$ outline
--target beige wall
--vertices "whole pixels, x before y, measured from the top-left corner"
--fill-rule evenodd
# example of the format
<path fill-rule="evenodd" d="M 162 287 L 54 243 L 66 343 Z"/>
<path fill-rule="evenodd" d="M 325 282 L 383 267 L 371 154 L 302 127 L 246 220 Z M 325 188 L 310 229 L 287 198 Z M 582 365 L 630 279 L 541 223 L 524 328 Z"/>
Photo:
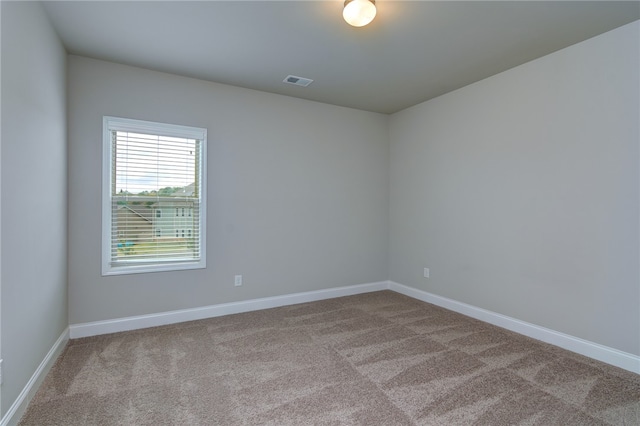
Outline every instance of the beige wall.
<path fill-rule="evenodd" d="M 387 116 L 233 87 L 79 57 L 71 56 L 69 60 L 69 252 L 70 320 L 73 324 L 217 304 L 227 302 L 387 280 L 388 176 L 388 149 Z M 104 115 L 124 117 L 208 128 L 207 270 L 102 277 L 100 273 L 100 208 L 102 153 L 102 119 Z M 243 287 L 233 287 L 235 274 L 243 274 Z"/>
<path fill-rule="evenodd" d="M 393 115 L 390 121 L 390 280 L 637 355 L 640 354 L 639 197 L 639 23 L 636 22 Z M 430 267 L 431 278 L 425 280 L 422 268 Z"/>
<path fill-rule="evenodd" d="M 2 144 L 1 175 L 2 230 L 1 241 L 2 260 L 1 283 L 1 353 L 3 375 L 1 417 L 5 415 L 51 348 L 67 327 L 67 188 L 65 76 L 66 53 L 38 2 L 5 2 L 0 4 L 2 10 L 1 33 L 2 46 L 1 135 Z"/>

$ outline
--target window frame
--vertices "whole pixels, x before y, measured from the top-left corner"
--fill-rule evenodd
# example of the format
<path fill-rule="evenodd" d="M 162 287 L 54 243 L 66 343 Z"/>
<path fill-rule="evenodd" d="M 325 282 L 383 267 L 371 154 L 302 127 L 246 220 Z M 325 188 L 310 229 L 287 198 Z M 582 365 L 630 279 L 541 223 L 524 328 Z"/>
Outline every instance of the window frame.
<path fill-rule="evenodd" d="M 206 268 L 206 211 L 207 157 L 207 129 L 194 127 L 108 116 L 103 116 L 102 184 L 102 276 L 144 273 L 163 272 Z M 160 261 L 150 261 L 138 264 L 124 264 L 112 265 L 111 253 L 112 247 L 112 198 L 111 189 L 113 175 L 112 164 L 113 160 L 112 139 L 112 134 L 114 130 L 193 139 L 201 141 L 200 163 L 198 167 L 200 183 L 199 188 L 199 231 L 200 259 L 196 260 Z"/>

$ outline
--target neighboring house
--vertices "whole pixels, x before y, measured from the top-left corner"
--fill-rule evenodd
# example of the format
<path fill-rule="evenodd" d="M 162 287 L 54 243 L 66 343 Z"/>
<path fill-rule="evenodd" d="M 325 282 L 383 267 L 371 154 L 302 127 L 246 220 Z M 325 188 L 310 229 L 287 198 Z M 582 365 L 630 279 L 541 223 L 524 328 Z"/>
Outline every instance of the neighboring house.
<path fill-rule="evenodd" d="M 154 205 L 153 220 L 153 233 L 155 238 L 192 238 L 195 232 L 194 223 L 194 202 L 189 200 L 194 194 L 195 186 L 193 183 L 172 193 L 170 196 L 176 198 L 176 201 L 163 201 Z"/>
<path fill-rule="evenodd" d="M 189 238 L 193 237 L 194 229 L 194 203 L 186 201 L 177 201 L 175 202 L 165 202 L 154 207 L 153 222 L 153 234 L 155 238 Z"/>
<path fill-rule="evenodd" d="M 153 209 L 149 206 L 128 204 L 130 205 L 119 205 L 117 211 L 117 218 L 118 240 L 125 242 L 129 242 L 137 244 L 143 241 L 149 241 L 153 235 L 152 231 L 153 229 L 152 217 Z"/>
<path fill-rule="evenodd" d="M 118 206 L 117 222 L 118 232 L 118 239 L 124 243 L 128 242 L 136 244 L 146 241 L 151 241 L 159 239 L 187 239 L 195 237 L 197 223 L 194 223 L 194 210 L 196 203 L 188 199 L 194 195 L 194 183 L 172 193 L 169 197 L 176 197 L 175 201 L 168 201 L 130 202 L 125 205 Z"/>

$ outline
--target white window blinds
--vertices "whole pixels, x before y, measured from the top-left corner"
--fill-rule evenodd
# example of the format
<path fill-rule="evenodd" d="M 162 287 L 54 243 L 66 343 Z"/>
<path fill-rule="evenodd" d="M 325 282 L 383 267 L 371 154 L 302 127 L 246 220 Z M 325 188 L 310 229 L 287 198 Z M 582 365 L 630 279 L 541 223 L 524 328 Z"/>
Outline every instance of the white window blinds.
<path fill-rule="evenodd" d="M 105 117 L 105 155 L 109 160 L 104 162 L 108 169 L 103 178 L 108 197 L 103 208 L 107 223 L 103 223 L 103 244 L 103 274 L 158 271 L 204 267 L 204 185 L 206 129 L 201 129 L 109 117 Z"/>

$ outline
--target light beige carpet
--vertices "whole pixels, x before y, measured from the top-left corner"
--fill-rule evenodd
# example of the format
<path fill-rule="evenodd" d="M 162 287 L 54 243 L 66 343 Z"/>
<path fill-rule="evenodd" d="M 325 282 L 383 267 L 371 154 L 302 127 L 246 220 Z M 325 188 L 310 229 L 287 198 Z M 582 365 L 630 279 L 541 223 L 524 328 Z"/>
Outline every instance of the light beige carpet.
<path fill-rule="evenodd" d="M 640 425 L 640 376 L 621 370 L 390 291 L 384 291 L 149 329 L 70 341 L 31 403 L 20 425 L 443 425 Z"/>

